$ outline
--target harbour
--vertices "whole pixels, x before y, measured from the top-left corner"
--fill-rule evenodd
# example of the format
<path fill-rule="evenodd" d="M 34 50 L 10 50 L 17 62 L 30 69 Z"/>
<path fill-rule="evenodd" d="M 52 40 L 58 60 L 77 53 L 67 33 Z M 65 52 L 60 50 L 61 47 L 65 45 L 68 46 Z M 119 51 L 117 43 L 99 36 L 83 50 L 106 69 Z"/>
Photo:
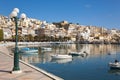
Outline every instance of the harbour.
<path fill-rule="evenodd" d="M 58 45 L 48 45 L 43 47 L 48 47 L 53 49 L 50 51 L 42 50 L 39 48 L 43 46 L 38 47 L 39 51 L 39 53 L 34 55 L 21 55 L 20 59 L 28 63 L 37 67 L 45 70 L 46 71 L 56 75 L 66 80 L 85 80 L 99 80 L 103 79 L 108 80 L 119 80 L 119 70 L 111 70 L 108 64 L 110 62 L 114 62 L 115 58 L 116 59 L 120 60 L 120 45 L 112 44 L 58 44 L 60 45 L 56 44 Z M 73 56 L 72 59 L 58 59 L 56 60 L 52 59 L 51 55 L 56 54 L 65 55 L 69 55 L 69 52 L 79 52 L 81 51 L 85 51 L 89 54 L 85 56 Z"/>
<path fill-rule="evenodd" d="M 120 21 L 120 15 L 119 6 L 120 0 L 109 0 L 109 2 L 106 0 L 99 0 L 95 1 L 85 0 L 61 0 L 57 1 L 53 0 L 54 1 L 48 0 L 38 0 L 34 1 L 32 0 L 28 2 L 27 0 L 15 1 L 7 1 L 3 0 L 0 4 L 1 5 L 0 18 L 0 80 L 120 80 Z"/>

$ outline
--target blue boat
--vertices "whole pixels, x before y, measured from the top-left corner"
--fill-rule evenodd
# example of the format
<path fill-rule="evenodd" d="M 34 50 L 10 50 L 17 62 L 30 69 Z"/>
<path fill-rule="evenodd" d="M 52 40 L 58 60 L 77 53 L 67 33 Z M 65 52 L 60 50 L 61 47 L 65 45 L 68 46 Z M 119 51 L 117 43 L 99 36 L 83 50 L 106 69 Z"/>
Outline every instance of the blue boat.
<path fill-rule="evenodd" d="M 26 48 L 21 48 L 19 51 L 22 53 L 37 53 L 38 51 L 38 49 L 25 47 Z"/>

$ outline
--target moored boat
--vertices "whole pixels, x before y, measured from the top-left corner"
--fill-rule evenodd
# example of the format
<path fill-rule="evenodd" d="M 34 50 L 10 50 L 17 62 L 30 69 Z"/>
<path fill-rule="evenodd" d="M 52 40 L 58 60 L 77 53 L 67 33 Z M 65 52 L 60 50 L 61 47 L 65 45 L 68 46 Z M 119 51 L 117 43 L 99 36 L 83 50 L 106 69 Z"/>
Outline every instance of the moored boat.
<path fill-rule="evenodd" d="M 68 59 L 73 57 L 70 55 L 63 55 L 58 54 L 50 56 L 53 58 L 51 59 Z"/>
<path fill-rule="evenodd" d="M 116 62 L 112 63 L 111 62 L 109 63 L 110 69 L 120 69 L 120 62 Z"/>
<path fill-rule="evenodd" d="M 72 58 L 68 58 L 66 59 L 52 59 L 51 62 L 56 63 L 62 64 L 63 63 L 67 63 L 72 61 Z"/>
<path fill-rule="evenodd" d="M 37 53 L 38 51 L 38 49 L 33 48 L 29 48 L 27 47 L 25 48 L 21 48 L 20 51 L 22 53 Z"/>
<path fill-rule="evenodd" d="M 50 51 L 53 49 L 51 48 L 45 47 L 41 47 L 41 50 Z"/>

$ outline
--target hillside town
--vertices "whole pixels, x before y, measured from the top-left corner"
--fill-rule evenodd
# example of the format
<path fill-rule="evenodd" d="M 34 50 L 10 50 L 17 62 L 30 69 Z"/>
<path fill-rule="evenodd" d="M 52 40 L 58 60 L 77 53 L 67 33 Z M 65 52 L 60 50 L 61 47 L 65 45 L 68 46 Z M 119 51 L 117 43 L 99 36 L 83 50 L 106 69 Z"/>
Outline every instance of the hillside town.
<path fill-rule="evenodd" d="M 100 27 L 94 26 L 88 25 L 90 26 L 81 25 L 78 23 L 71 23 L 67 21 L 65 21 L 49 23 L 48 22 L 35 19 L 31 18 L 27 18 L 23 19 L 19 19 L 18 22 L 18 32 L 19 38 L 18 36 L 19 41 L 42 41 L 40 42 L 47 41 L 57 41 L 64 42 L 69 41 L 69 42 L 86 43 L 107 43 L 105 44 L 114 43 L 120 43 L 120 30 L 116 29 L 108 29 L 104 27 Z M 0 19 L 0 29 L 3 30 L 3 39 L 1 40 L 8 41 L 14 41 L 15 35 L 15 25 L 14 21 L 12 21 L 9 17 L 3 16 L 1 14 Z"/>

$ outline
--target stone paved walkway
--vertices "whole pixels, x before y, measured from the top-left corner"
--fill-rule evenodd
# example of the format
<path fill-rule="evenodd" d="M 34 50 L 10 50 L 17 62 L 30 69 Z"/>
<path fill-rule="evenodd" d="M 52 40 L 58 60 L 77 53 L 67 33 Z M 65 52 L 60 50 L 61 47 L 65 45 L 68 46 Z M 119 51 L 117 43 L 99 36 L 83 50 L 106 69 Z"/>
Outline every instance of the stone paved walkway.
<path fill-rule="evenodd" d="M 58 77 L 57 79 L 49 77 L 48 75 L 41 73 L 43 72 L 37 71 L 37 70 L 26 65 L 21 62 L 20 63 L 20 68 L 22 71 L 22 73 L 16 74 L 11 74 L 11 73 L 13 66 L 13 58 L 1 52 L 0 53 L 0 80 L 60 80 L 62 79 Z"/>

